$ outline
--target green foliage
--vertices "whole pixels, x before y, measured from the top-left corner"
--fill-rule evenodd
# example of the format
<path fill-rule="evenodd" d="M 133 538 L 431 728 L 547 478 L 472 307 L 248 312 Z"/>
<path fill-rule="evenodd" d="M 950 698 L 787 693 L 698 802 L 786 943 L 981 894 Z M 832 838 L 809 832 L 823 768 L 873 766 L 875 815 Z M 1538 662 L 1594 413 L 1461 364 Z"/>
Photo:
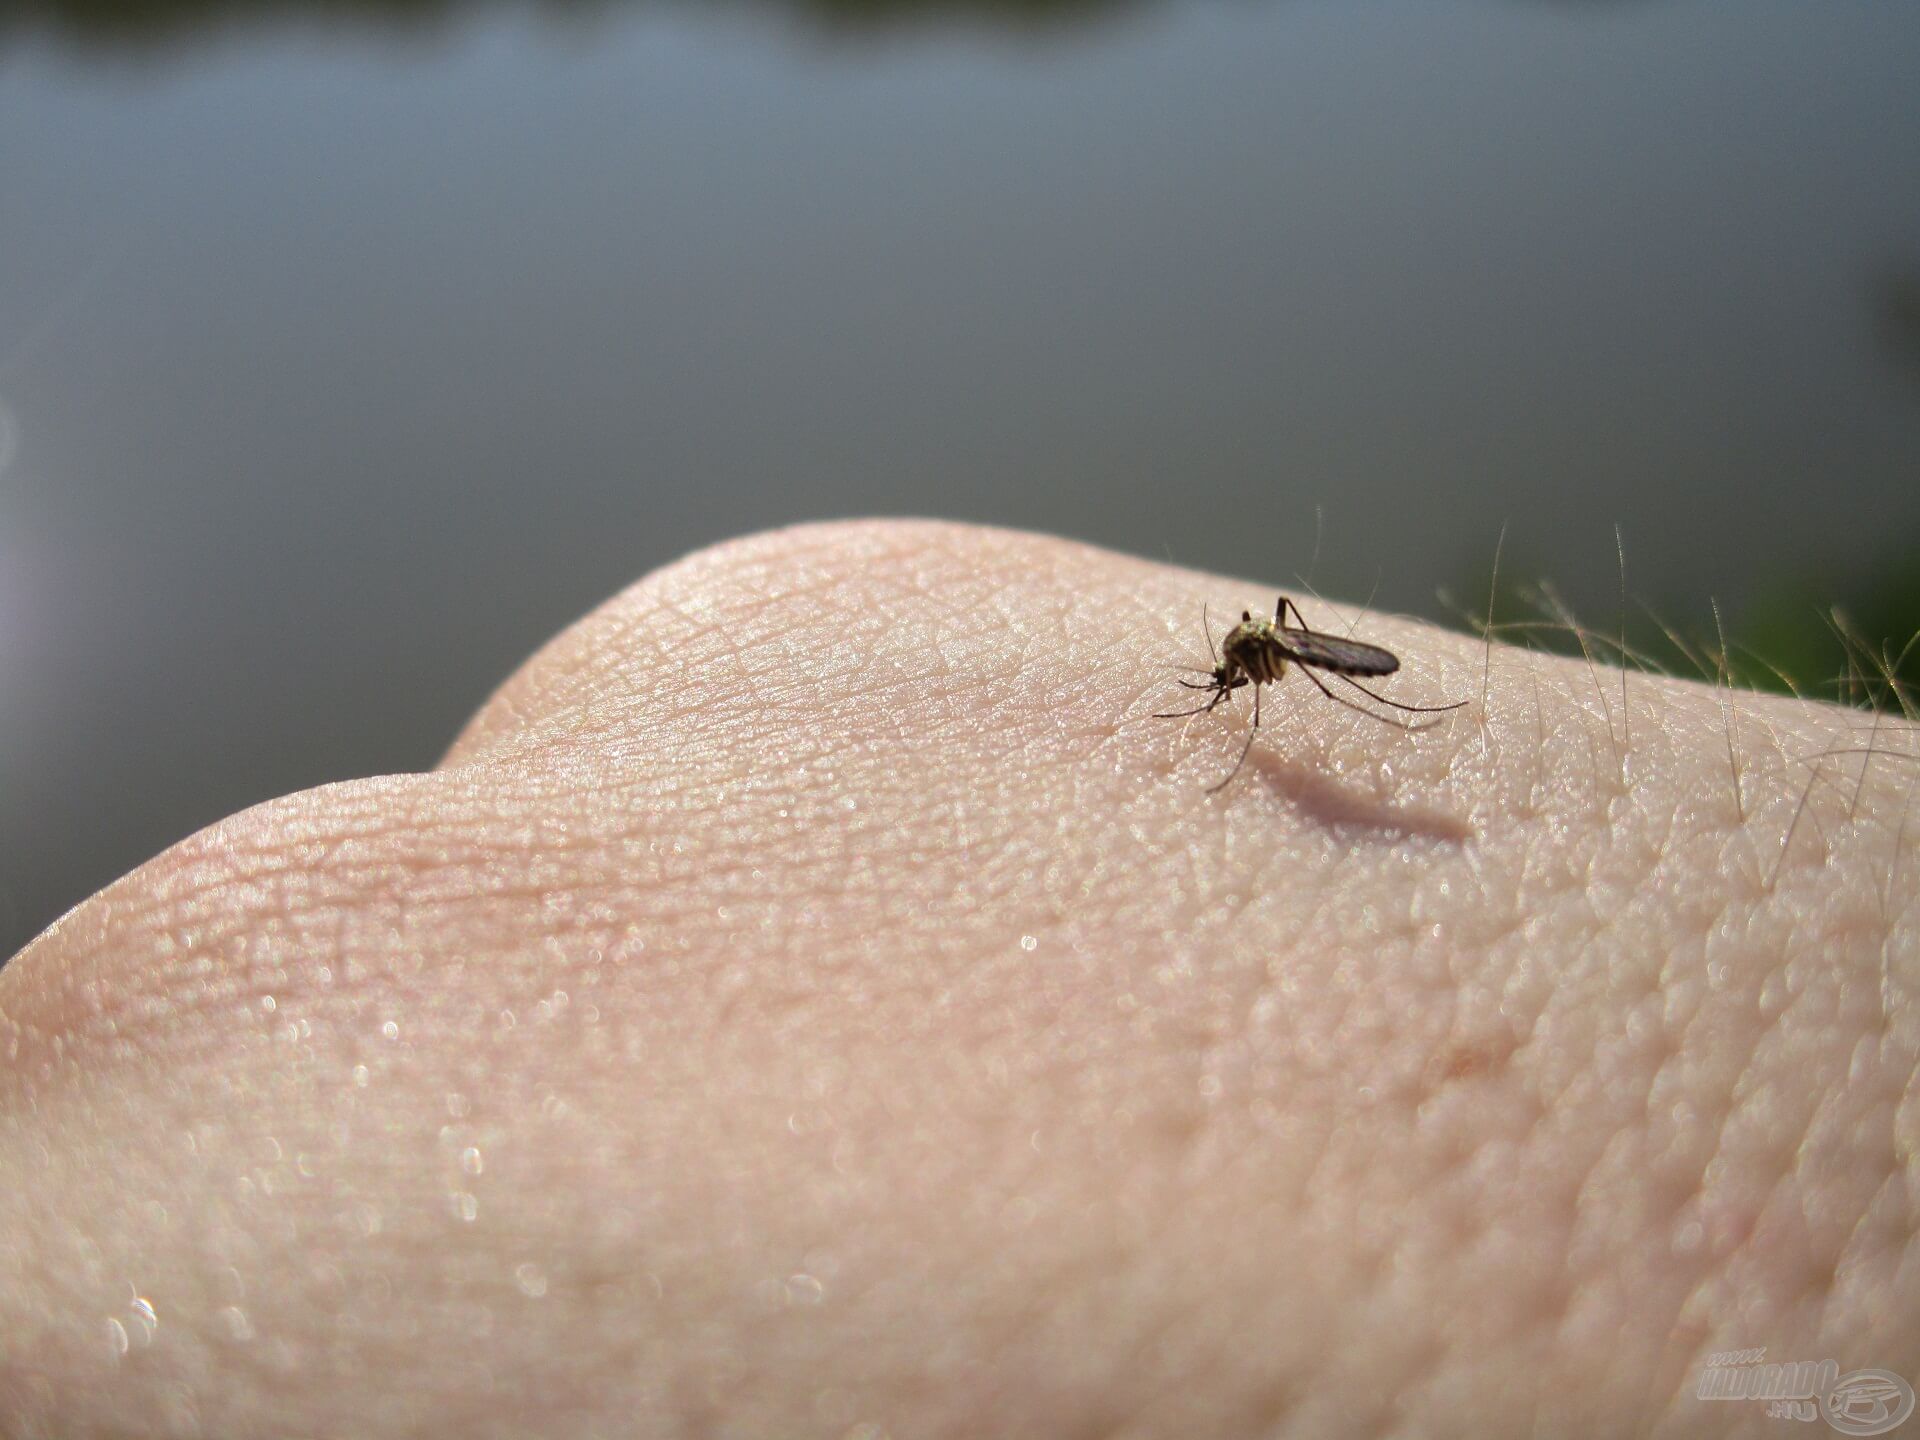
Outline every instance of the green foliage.
<path fill-rule="evenodd" d="M 1783 580 L 1734 613 L 1719 612 L 1709 601 L 1704 614 L 1664 615 L 1630 598 L 1626 616 L 1577 617 L 1548 583 L 1520 578 L 1529 572 L 1506 554 L 1489 612 L 1490 567 L 1455 594 L 1442 594 L 1453 619 L 1483 630 L 1490 614 L 1496 640 L 1616 664 L 1623 652 L 1635 667 L 1763 691 L 1800 694 L 1897 712 L 1910 706 L 1920 687 L 1920 549 L 1902 549 L 1875 566 L 1826 586 L 1806 576 Z"/>

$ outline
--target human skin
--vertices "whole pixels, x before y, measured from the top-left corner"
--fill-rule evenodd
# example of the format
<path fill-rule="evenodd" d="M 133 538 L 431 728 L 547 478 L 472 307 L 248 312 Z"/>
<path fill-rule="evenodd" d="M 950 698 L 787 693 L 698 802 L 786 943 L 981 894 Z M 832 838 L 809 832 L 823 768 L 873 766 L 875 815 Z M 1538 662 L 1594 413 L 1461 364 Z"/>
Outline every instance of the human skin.
<path fill-rule="evenodd" d="M 551 643 L 485 706 L 436 772 L 337 784 L 257 806 L 179 844 L 74 910 L 0 974 L 0 1435 L 1151 1437 L 1779 1433 L 1764 1404 L 1693 1397 L 1707 1354 L 1733 1348 L 1920 1377 L 1914 762 L 1821 751 L 1914 748 L 1906 727 L 1830 706 L 1622 674 L 1369 614 L 1356 631 L 1404 659 L 1380 692 L 1409 704 L 1471 703 L 1412 735 L 1328 703 L 1299 675 L 1264 693 L 1262 734 L 1232 785 L 1251 694 L 1192 722 L 1152 718 L 1184 698 L 1169 664 L 1204 659 L 1199 616 L 1272 606 L 1274 591 L 1037 536 L 957 526 L 882 522 L 802 527 L 703 551 L 642 581 Z M 1357 613 L 1306 600 L 1309 621 L 1340 634 Z"/>

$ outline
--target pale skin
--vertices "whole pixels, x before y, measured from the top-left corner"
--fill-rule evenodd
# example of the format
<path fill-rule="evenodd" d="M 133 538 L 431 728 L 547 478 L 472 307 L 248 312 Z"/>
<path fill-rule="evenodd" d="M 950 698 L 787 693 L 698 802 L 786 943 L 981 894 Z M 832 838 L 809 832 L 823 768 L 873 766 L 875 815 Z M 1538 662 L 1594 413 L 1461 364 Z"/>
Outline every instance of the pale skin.
<path fill-rule="evenodd" d="M 437 771 L 334 785 L 260 805 L 172 848 L 67 916 L 0 972 L 0 1434 L 23 1435 L 1131 1437 L 1781 1433 L 1760 1404 L 1694 1399 L 1701 1364 L 1726 1348 L 1920 1376 L 1920 1047 L 1913 761 L 1821 751 L 1916 749 L 1905 725 L 1793 700 L 1618 673 L 1301 597 L 1315 626 L 1392 648 L 1403 668 L 1378 688 L 1407 704 L 1472 703 L 1412 736 L 1331 704 L 1295 675 L 1263 696 L 1263 730 L 1234 785 L 1208 796 L 1243 744 L 1251 694 L 1191 722 L 1150 718 L 1182 697 L 1170 664 L 1207 664 L 1198 615 L 1270 611 L 1276 591 L 1032 535 L 880 521 L 804 528 L 723 545 L 648 577 L 551 643 L 484 706 Z"/>

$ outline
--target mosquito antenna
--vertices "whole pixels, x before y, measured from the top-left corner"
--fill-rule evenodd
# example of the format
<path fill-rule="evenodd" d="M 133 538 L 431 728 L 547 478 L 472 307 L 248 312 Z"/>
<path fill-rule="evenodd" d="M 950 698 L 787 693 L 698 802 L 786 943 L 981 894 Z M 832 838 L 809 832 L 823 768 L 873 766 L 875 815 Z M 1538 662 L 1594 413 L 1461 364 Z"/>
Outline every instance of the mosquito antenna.
<path fill-rule="evenodd" d="M 1205 629 L 1209 645 L 1210 655 L 1214 662 L 1214 666 L 1217 671 L 1219 663 L 1218 655 L 1211 635 L 1210 624 L 1206 602 L 1203 601 L 1203 628 Z"/>
<path fill-rule="evenodd" d="M 1381 704 L 1410 713 L 1442 713 L 1460 708 L 1470 702 L 1465 700 L 1444 705 L 1426 707 L 1409 705 L 1393 701 L 1380 695 L 1346 675 L 1342 674 L 1339 678 Z"/>

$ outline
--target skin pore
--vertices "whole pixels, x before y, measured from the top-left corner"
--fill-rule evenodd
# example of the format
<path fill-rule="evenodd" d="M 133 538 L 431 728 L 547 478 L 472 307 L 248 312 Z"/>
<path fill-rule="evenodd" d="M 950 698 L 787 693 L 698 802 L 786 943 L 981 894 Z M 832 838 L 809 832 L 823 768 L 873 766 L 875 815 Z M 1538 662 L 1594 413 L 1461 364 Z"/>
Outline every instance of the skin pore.
<path fill-rule="evenodd" d="M 1232 786 L 1208 796 L 1244 742 L 1251 692 L 1193 722 L 1150 718 L 1180 696 L 1172 663 L 1205 664 L 1198 614 L 1271 613 L 1274 591 L 1033 535 L 917 522 L 807 526 L 706 550 L 642 581 L 552 642 L 484 706 L 437 771 L 333 785 L 257 806 L 177 845 L 69 914 L 0 972 L 0 1433 L 15 1435 L 1094 1437 L 1761 1433 L 1766 1404 L 1694 1398 L 1707 1355 L 1736 1348 L 1920 1377 L 1914 762 L 1858 753 L 1915 749 L 1906 725 L 1810 702 L 1617 673 L 1370 614 L 1354 633 L 1402 657 L 1380 692 L 1408 704 L 1473 703 L 1412 736 L 1329 703 L 1296 675 L 1264 694 L 1262 733 Z M 1336 635 L 1357 615 L 1308 600 L 1308 619 Z"/>

